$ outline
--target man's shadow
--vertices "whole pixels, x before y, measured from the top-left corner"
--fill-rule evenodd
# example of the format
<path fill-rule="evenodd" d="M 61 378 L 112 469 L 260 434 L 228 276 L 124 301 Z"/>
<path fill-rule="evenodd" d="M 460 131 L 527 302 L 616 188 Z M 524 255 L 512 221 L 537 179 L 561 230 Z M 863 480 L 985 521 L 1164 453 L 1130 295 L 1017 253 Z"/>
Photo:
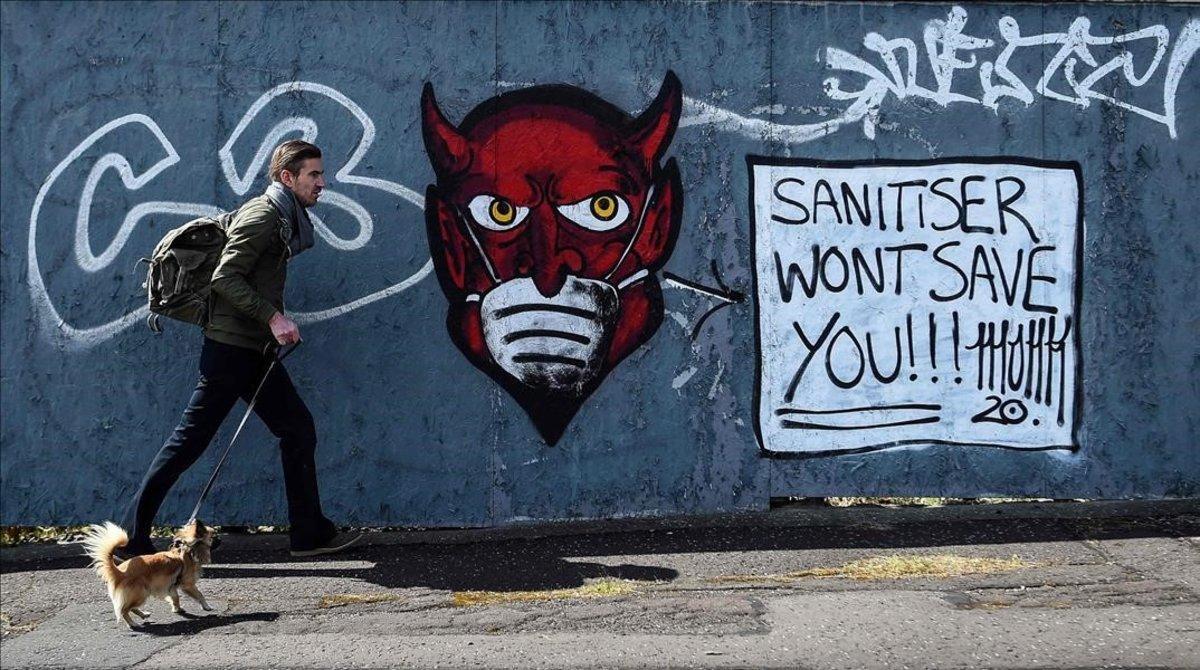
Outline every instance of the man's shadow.
<path fill-rule="evenodd" d="M 372 567 L 326 568 L 319 563 L 300 565 L 285 552 L 223 551 L 215 558 L 227 566 L 206 568 L 206 575 L 223 578 L 259 578 L 275 576 L 343 576 L 361 579 L 388 589 L 414 587 L 453 591 L 536 591 L 579 587 L 589 579 L 604 577 L 647 582 L 670 582 L 679 577 L 674 556 L 721 552 L 743 553 L 822 549 L 909 549 L 925 547 L 1125 539 L 1144 537 L 1185 537 L 1200 534 L 1200 520 L 1191 514 L 1091 517 L 1085 516 L 987 517 L 979 513 L 963 517 L 950 508 L 916 510 L 850 509 L 829 514 L 830 524 L 797 524 L 783 515 L 764 513 L 730 517 L 704 525 L 627 530 L 599 523 L 595 532 L 532 538 L 493 539 L 462 543 L 375 543 L 351 549 L 331 559 L 370 563 Z M 604 563 L 586 559 L 597 557 L 615 557 Z"/>
<path fill-rule="evenodd" d="M 370 566 L 329 568 L 323 562 L 289 557 L 285 537 L 271 536 L 224 544 L 214 555 L 217 564 L 204 569 L 207 576 L 219 578 L 316 577 L 351 576 L 389 589 L 415 587 L 451 591 L 536 591 L 579 587 L 590 579 L 603 577 L 648 582 L 664 582 L 678 579 L 678 556 L 719 552 L 732 553 L 825 549 L 897 550 L 926 547 L 1126 539 L 1146 537 L 1187 537 L 1200 535 L 1200 504 L 1194 501 L 1122 503 L 1132 511 L 1124 515 L 1093 516 L 1089 503 L 1034 505 L 1047 508 L 1034 514 L 1011 515 L 1001 506 L 977 506 L 969 515 L 953 508 L 911 509 L 850 508 L 842 510 L 820 509 L 801 521 L 789 511 L 740 514 L 685 521 L 641 522 L 596 522 L 577 534 L 540 537 L 471 536 L 469 530 L 462 541 L 396 542 L 397 533 L 366 538 L 366 544 L 330 558 Z M 36 558 L 0 561 L 0 573 L 80 567 L 87 564 L 76 546 L 53 547 Z"/>
<path fill-rule="evenodd" d="M 608 564 L 567 559 L 563 556 L 579 555 L 549 538 L 538 540 L 511 540 L 464 544 L 370 544 L 351 549 L 329 559 L 371 563 L 369 568 L 343 568 L 333 571 L 316 562 L 310 567 L 298 564 L 285 553 L 268 555 L 258 552 L 230 552 L 216 557 L 221 564 L 205 568 L 206 576 L 217 578 L 266 578 L 274 576 L 352 577 L 373 583 L 388 589 L 414 587 L 451 591 L 489 591 L 500 592 L 556 590 L 582 586 L 590 579 L 603 578 L 647 582 L 670 582 L 679 576 L 678 571 L 669 567 L 623 563 Z M 241 562 L 263 567 L 233 567 Z"/>

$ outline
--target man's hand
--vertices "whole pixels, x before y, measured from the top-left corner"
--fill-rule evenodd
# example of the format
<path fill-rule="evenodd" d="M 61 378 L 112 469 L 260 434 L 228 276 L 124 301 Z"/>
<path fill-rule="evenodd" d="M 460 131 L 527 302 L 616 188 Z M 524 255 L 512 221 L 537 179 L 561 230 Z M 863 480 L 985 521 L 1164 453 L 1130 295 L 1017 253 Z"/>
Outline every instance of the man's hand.
<path fill-rule="evenodd" d="M 279 344 L 286 345 L 300 341 L 300 334 L 297 324 L 281 312 L 276 312 L 271 318 L 269 322 L 269 326 L 273 335 Z"/>

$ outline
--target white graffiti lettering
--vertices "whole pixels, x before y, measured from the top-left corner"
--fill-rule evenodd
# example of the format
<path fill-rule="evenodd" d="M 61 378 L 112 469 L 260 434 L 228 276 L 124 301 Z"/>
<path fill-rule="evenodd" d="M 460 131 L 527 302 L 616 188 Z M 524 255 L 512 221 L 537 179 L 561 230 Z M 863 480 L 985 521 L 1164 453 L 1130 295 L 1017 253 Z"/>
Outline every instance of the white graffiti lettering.
<path fill-rule="evenodd" d="M 740 115 L 734 112 L 688 96 L 683 96 L 683 114 L 679 124 L 680 128 L 695 126 L 712 126 L 719 130 L 736 132 L 750 138 L 768 142 L 774 141 L 789 144 L 799 144 L 815 140 L 833 133 L 845 125 L 859 121 L 868 113 L 868 100 L 858 101 L 836 118 L 827 121 L 809 124 L 782 124 L 768 120 Z"/>
<path fill-rule="evenodd" d="M 765 142 L 801 144 L 825 137 L 850 124 L 862 122 L 864 135 L 874 139 L 881 107 L 890 94 L 899 99 L 920 98 L 945 106 L 955 102 L 979 104 L 996 112 L 1004 98 L 1012 98 L 1028 105 L 1035 103 L 1035 94 L 1087 108 L 1094 99 L 1126 109 L 1166 126 L 1171 137 L 1177 137 L 1175 98 L 1184 71 L 1200 45 L 1200 20 L 1188 21 L 1178 35 L 1163 77 L 1163 112 L 1150 111 L 1093 89 L 1099 81 L 1118 70 L 1133 88 L 1145 86 L 1159 70 L 1169 45 L 1169 29 L 1159 25 L 1112 37 L 1093 36 L 1089 18 L 1079 16 L 1066 32 L 1022 36 L 1020 25 L 1009 15 L 998 20 L 999 35 L 1004 45 L 994 61 L 981 61 L 972 52 L 995 47 L 998 41 L 964 34 L 968 12 L 955 6 L 945 20 L 930 21 L 923 33 L 922 43 L 936 88 L 930 89 L 917 83 L 920 54 L 917 43 L 907 38 L 888 39 L 871 32 L 863 40 L 864 46 L 879 57 L 882 69 L 841 49 L 829 47 L 824 54 L 828 68 L 866 77 L 866 82 L 859 90 L 845 91 L 840 77 L 828 77 L 823 84 L 826 95 L 833 101 L 850 101 L 851 105 L 829 120 L 812 123 L 787 124 L 741 114 L 686 95 L 680 127 L 709 126 Z M 1009 66 L 1018 50 L 1058 46 L 1031 90 Z M 1156 51 L 1139 74 L 1131 52 L 1123 51 L 1101 64 L 1089 48 L 1123 45 L 1141 40 L 1152 42 Z M 976 98 L 954 90 L 955 73 L 977 67 L 982 97 Z M 1074 95 L 1066 95 L 1050 87 L 1050 83 L 1060 73 Z M 779 104 L 756 108 L 751 113 L 783 114 L 787 107 Z M 1080 63 L 1092 70 L 1080 79 Z"/>
<path fill-rule="evenodd" d="M 238 195 L 244 195 L 265 165 L 271 152 L 285 136 L 298 132 L 305 141 L 315 142 L 318 131 L 317 123 L 313 119 L 304 117 L 289 117 L 277 123 L 266 135 L 244 172 L 238 173 L 232 151 L 233 147 L 253 120 L 275 99 L 284 94 L 306 92 L 322 95 L 335 101 L 352 114 L 361 127 L 362 134 L 356 149 L 335 176 L 335 181 L 374 188 L 396 195 L 420 208 L 424 206 L 423 196 L 400 184 L 382 179 L 357 176 L 352 173 L 374 142 L 376 130 L 373 122 L 361 107 L 340 92 L 328 86 L 310 82 L 297 81 L 279 85 L 263 94 L 247 111 L 219 152 L 222 169 L 230 185 Z M 339 237 L 316 216 L 312 217 L 318 234 L 334 248 L 345 251 L 358 250 L 368 243 L 373 231 L 373 219 L 369 212 L 356 202 L 337 192 L 327 189 L 324 193 L 325 202 L 348 212 L 359 223 L 359 234 L 354 239 L 346 240 Z"/>
<path fill-rule="evenodd" d="M 954 103 L 974 103 L 996 110 L 1003 99 L 1012 98 L 1029 105 L 1037 95 L 1087 108 L 1093 100 L 1111 104 L 1167 126 L 1171 138 L 1177 137 L 1175 97 L 1182 75 L 1200 45 L 1200 20 L 1190 20 L 1178 34 L 1165 69 L 1161 111 L 1151 110 L 1094 89 L 1098 83 L 1118 71 L 1130 88 L 1137 89 L 1148 83 L 1160 70 L 1170 42 L 1170 32 L 1165 26 L 1157 25 L 1114 36 L 1093 35 L 1088 17 L 1076 18 L 1065 32 L 1023 36 L 1018 21 L 1007 15 L 998 22 L 1000 41 L 965 34 L 967 11 L 955 5 L 946 19 L 927 22 L 921 42 L 936 87 L 931 89 L 917 83 L 920 55 L 916 42 L 907 38 L 887 39 L 877 33 L 866 34 L 862 46 L 878 57 L 882 69 L 844 50 L 832 47 L 826 49 L 826 64 L 832 69 L 864 76 L 868 80 L 859 90 L 844 90 L 840 77 L 829 77 L 823 84 L 830 99 L 854 101 L 841 119 L 863 118 L 865 135 L 873 138 L 880 108 L 889 95 L 899 99 L 914 98 L 930 100 L 944 107 Z M 1055 49 L 1032 90 L 1010 68 L 1010 61 L 1019 50 L 1047 47 Z M 979 99 L 954 90 L 956 72 L 977 69 L 982 95 Z M 1147 63 L 1136 63 L 1133 53 L 1124 46 L 1144 41 L 1155 50 Z M 977 53 L 1001 43 L 1005 44 L 994 60 L 980 62 Z M 1098 58 L 1093 48 L 1115 47 L 1121 50 L 1106 61 Z M 1050 87 L 1057 78 L 1063 79 L 1070 92 Z"/>
<path fill-rule="evenodd" d="M 178 153 L 154 120 L 143 114 L 130 114 L 110 121 L 92 133 L 71 151 L 50 173 L 36 195 L 30 216 L 28 246 L 28 282 L 34 309 L 46 332 L 51 333 L 65 349 L 81 349 L 107 340 L 130 325 L 146 317 L 148 310 L 144 307 L 115 320 L 94 327 L 78 328 L 64 321 L 50 299 L 38 261 L 37 244 L 38 219 L 45 199 L 64 171 L 96 143 L 120 127 L 130 124 L 138 124 L 150 131 L 167 155 L 138 175 L 124 157 L 117 154 L 107 154 L 100 159 L 90 173 L 79 201 L 79 212 L 76 219 L 75 254 L 79 266 L 88 272 L 95 272 L 111 263 L 140 219 L 152 213 L 166 213 L 202 216 L 220 212 L 217 208 L 202 204 L 169 202 L 148 202 L 135 207 L 125 218 L 112 243 L 98 256 L 93 255 L 88 238 L 89 213 L 96 183 L 103 172 L 110 168 L 117 170 L 126 189 L 133 191 L 139 190 L 165 170 L 180 161 Z"/>
<path fill-rule="evenodd" d="M 303 139 L 314 142 L 319 128 L 312 118 L 290 117 L 279 122 L 267 133 L 244 173 L 238 174 L 232 150 L 251 122 L 275 99 L 287 93 L 310 92 L 328 97 L 350 112 L 362 128 L 358 144 L 349 158 L 333 177 L 336 182 L 369 187 L 395 195 L 419 208 L 424 209 L 424 196 L 401 184 L 383 179 L 354 175 L 353 171 L 365 156 L 375 140 L 376 130 L 374 122 L 358 104 L 337 90 L 319 83 L 296 81 L 279 85 L 266 92 L 251 105 L 219 152 L 221 166 L 227 180 L 236 193 L 244 195 L 265 165 L 270 153 L 283 137 L 292 132 L 300 132 Z M 324 241 L 340 251 L 352 251 L 366 246 L 373 233 L 373 216 L 358 203 L 342 194 L 326 189 L 323 196 L 325 202 L 347 211 L 359 224 L 359 235 L 350 240 L 339 238 L 318 216 L 310 212 L 315 228 Z M 404 291 L 430 274 L 434 266 L 430 259 L 415 273 L 393 285 L 345 304 L 324 310 L 307 312 L 296 312 L 291 316 L 301 324 L 328 320 Z"/>
<path fill-rule="evenodd" d="M 216 206 L 198 203 L 153 201 L 136 204 L 125 216 L 113 238 L 98 255 L 92 247 L 90 237 L 91 213 L 95 192 L 106 171 L 115 169 L 127 191 L 138 191 L 181 160 L 177 151 L 152 117 L 137 113 L 126 115 L 106 123 L 77 145 L 51 172 L 40 187 L 29 216 L 28 271 L 32 304 L 43 328 L 59 346 L 68 351 L 86 350 L 107 340 L 146 317 L 149 311 L 144 307 L 95 327 L 78 327 L 65 320 L 52 300 L 38 259 L 38 227 L 43 204 L 63 173 L 101 140 L 125 125 L 139 125 L 149 131 L 166 155 L 138 175 L 126 157 L 118 153 L 108 153 L 99 158 L 89 172 L 79 196 L 75 225 L 74 256 L 78 267 L 91 274 L 111 266 L 142 219 L 153 214 L 212 216 L 222 211 Z M 223 173 L 234 192 L 244 196 L 262 169 L 273 147 L 284 137 L 295 133 L 312 142 L 317 136 L 317 123 L 310 118 L 291 117 L 277 123 L 266 135 L 244 172 L 237 171 L 232 149 L 254 119 L 277 97 L 289 92 L 309 92 L 329 97 L 351 112 L 363 129 L 357 147 L 331 181 L 372 188 L 393 194 L 423 210 L 424 198 L 408 187 L 387 180 L 360 176 L 352 173 L 375 141 L 375 124 L 357 104 L 336 90 L 317 83 L 298 81 L 277 86 L 261 96 L 244 115 L 219 153 Z M 359 226 L 358 236 L 347 240 L 338 236 L 314 214 L 312 218 L 320 237 L 338 251 L 358 250 L 370 241 L 374 227 L 373 217 L 365 207 L 343 194 L 326 189 L 324 201 L 349 213 Z M 421 268 L 396 284 L 335 307 L 318 311 L 293 313 L 299 323 L 312 323 L 331 319 L 408 289 L 432 272 L 432 261 L 427 261 Z"/>

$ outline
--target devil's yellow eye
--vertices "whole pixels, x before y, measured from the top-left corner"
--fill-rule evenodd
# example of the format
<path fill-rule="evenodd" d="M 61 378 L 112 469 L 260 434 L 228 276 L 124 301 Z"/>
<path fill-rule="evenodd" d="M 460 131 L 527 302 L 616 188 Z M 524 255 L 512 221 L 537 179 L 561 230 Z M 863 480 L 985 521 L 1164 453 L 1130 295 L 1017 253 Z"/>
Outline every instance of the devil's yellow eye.
<path fill-rule="evenodd" d="M 493 201 L 489 208 L 489 214 L 493 221 L 501 225 L 509 225 L 515 217 L 515 210 L 511 204 L 504 200 L 497 199 Z"/>
<path fill-rule="evenodd" d="M 515 206 L 508 200 L 485 194 L 474 196 L 467 206 L 475 223 L 490 230 L 500 231 L 512 229 L 522 222 L 528 213 L 528 208 Z"/>
<path fill-rule="evenodd" d="M 597 194 L 575 203 L 557 207 L 558 211 L 565 217 L 574 223 L 589 230 L 598 231 L 605 231 L 615 229 L 626 221 L 629 215 L 629 204 L 620 196 L 612 192 Z"/>
<path fill-rule="evenodd" d="M 616 199 L 610 195 L 602 195 L 591 198 L 591 211 L 594 216 L 601 221 L 609 221 L 613 219 L 618 210 L 618 205 Z"/>

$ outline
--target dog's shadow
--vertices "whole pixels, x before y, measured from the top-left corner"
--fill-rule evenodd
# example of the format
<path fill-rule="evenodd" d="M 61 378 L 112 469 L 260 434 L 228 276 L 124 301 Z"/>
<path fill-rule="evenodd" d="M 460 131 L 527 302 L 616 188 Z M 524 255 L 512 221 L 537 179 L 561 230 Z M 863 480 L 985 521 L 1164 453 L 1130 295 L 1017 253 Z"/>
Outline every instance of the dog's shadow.
<path fill-rule="evenodd" d="M 196 634 L 207 630 L 249 621 L 272 622 L 278 619 L 280 615 L 278 612 L 258 612 L 223 615 L 219 614 L 199 615 L 184 612 L 175 614 L 183 619 L 160 623 L 152 619 L 147 621 L 134 632 L 141 634 L 147 634 L 157 636 L 175 636 Z"/>

